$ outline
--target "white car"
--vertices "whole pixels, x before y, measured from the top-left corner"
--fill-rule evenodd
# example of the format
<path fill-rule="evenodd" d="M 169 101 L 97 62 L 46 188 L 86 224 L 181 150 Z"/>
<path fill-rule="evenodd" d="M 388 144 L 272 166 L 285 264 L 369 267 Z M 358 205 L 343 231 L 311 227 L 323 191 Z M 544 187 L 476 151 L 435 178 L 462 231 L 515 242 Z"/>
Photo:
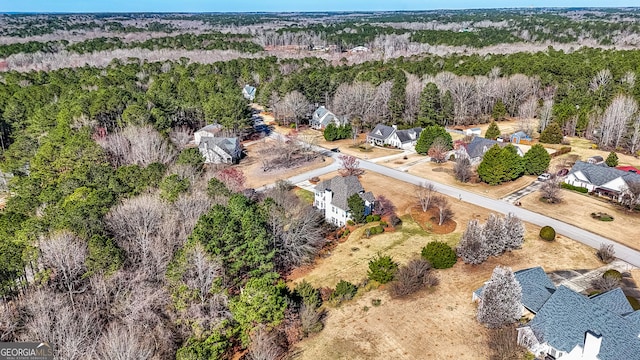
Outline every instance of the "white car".
<path fill-rule="evenodd" d="M 551 174 L 547 173 L 542 173 L 544 174 L 539 175 L 537 179 L 542 182 L 550 179 L 551 178 Z"/>

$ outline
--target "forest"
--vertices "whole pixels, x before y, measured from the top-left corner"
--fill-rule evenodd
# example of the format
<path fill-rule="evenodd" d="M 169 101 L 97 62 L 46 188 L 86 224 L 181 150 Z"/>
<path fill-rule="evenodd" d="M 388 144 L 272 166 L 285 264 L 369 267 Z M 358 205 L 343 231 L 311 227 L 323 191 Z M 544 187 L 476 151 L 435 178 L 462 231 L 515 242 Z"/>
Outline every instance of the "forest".
<path fill-rule="evenodd" d="M 206 168 L 199 153 L 185 147 L 193 132 L 207 124 L 220 123 L 228 133 L 241 135 L 251 127 L 251 113 L 240 91 L 246 83 L 258 87 L 255 102 L 268 108 L 284 124 L 304 125 L 319 104 L 350 120 L 352 131 L 366 132 L 380 122 L 404 128 L 435 125 L 456 126 L 489 122 L 499 106 L 502 116 L 518 119 L 522 130 L 533 135 L 556 123 L 565 135 L 585 137 L 599 147 L 637 155 L 640 148 L 639 83 L 640 50 L 603 49 L 601 33 L 635 34 L 638 13 L 575 9 L 564 12 L 491 12 L 487 21 L 480 12 L 456 13 L 341 14 L 336 23 L 323 25 L 332 14 L 298 15 L 141 15 L 138 23 L 129 15 L 2 16 L 0 56 L 6 57 L 10 69 L 0 73 L 0 166 L 4 174 L 11 174 L 6 205 L 0 213 L 0 341 L 17 341 L 37 338 L 57 345 L 60 359 L 84 359 L 124 348 L 131 358 L 168 359 L 225 358 L 254 344 L 268 342 L 284 351 L 302 338 L 322 328 L 318 292 L 307 284 L 297 289 L 288 289 L 283 280 L 294 269 L 313 260 L 324 244 L 328 227 L 317 213 L 291 193 L 286 182 L 263 194 L 244 188 L 242 176 L 232 170 Z M 410 36 L 416 41 L 454 45 L 517 43 L 523 38 L 509 27 L 528 22 L 541 27 L 558 26 L 554 41 L 577 26 L 600 45 L 565 51 L 551 46 L 536 52 L 437 55 L 429 54 L 358 62 L 336 61 L 318 56 L 283 56 L 263 51 L 265 45 L 284 44 L 292 33 L 347 48 L 387 36 Z M 11 60 L 26 53 L 63 52 L 86 53 L 136 48 L 196 51 L 210 49 L 238 51 L 241 55 L 233 60 L 200 62 L 186 57 L 153 61 L 133 56 L 110 59 L 105 66 L 61 66 L 53 70 L 21 71 L 11 69 Z M 504 24 L 493 30 L 490 25 L 480 31 L 458 32 L 483 21 Z M 92 30 L 74 40 L 64 40 L 64 33 Z M 610 21 L 624 16 L 628 21 L 620 25 Z M 133 40 L 112 34 L 133 34 Z M 260 30 L 254 27 L 264 23 L 271 27 Z M 136 37 L 156 33 L 147 39 Z"/>

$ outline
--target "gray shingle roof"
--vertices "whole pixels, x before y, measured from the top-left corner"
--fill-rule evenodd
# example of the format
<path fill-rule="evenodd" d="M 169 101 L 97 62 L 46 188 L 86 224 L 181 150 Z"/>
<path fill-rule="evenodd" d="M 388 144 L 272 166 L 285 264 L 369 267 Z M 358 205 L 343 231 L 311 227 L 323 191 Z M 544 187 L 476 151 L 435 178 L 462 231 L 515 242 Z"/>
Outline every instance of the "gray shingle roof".
<path fill-rule="evenodd" d="M 634 311 L 623 292 L 620 288 L 616 288 L 607 292 L 591 297 L 591 301 L 603 307 L 616 314 L 623 316 L 630 314 Z"/>
<path fill-rule="evenodd" d="M 373 200 L 373 194 L 370 192 L 364 193 L 364 189 L 356 176 L 349 176 L 345 177 L 337 176 L 336 177 L 326 180 L 320 182 L 316 185 L 315 190 L 320 191 L 330 190 L 333 194 L 332 200 L 331 204 L 341 209 L 346 210 L 348 209 L 347 199 L 354 194 L 363 193 L 359 195 L 365 200 L 372 202 Z"/>
<path fill-rule="evenodd" d="M 422 128 L 418 127 L 416 128 L 409 129 L 403 130 L 397 130 L 396 133 L 401 143 L 405 143 L 415 141 L 417 141 L 422 131 Z"/>
<path fill-rule="evenodd" d="M 514 272 L 515 276 L 522 288 L 522 305 L 533 313 L 537 313 L 540 309 L 553 293 L 556 289 L 553 283 L 544 271 L 542 267 L 535 267 L 533 268 L 525 269 Z M 480 296 L 484 287 L 484 286 L 473 292 L 478 296 Z"/>
<path fill-rule="evenodd" d="M 620 316 L 590 299 L 561 285 L 542 307 L 533 319 L 526 326 L 530 326 L 540 343 L 546 342 L 555 349 L 565 352 L 569 352 L 577 345 L 584 346 L 585 332 L 590 331 L 603 337 L 599 355 L 599 360 L 637 359 L 640 352 L 640 340 L 638 330 L 629 319 Z"/>
<path fill-rule="evenodd" d="M 590 183 L 596 186 L 600 186 L 609 182 L 621 176 L 626 183 L 635 182 L 640 182 L 640 174 L 621 170 L 602 164 L 592 164 L 585 162 L 577 161 L 568 174 L 572 174 L 579 171 L 588 179 Z"/>
<path fill-rule="evenodd" d="M 494 145 L 497 144 L 501 147 L 506 147 L 509 143 L 501 142 L 476 136 L 468 145 L 467 143 L 466 149 L 467 153 L 471 159 L 476 158 L 483 157 L 484 153 Z"/>
<path fill-rule="evenodd" d="M 243 89 L 243 94 L 245 98 L 249 100 L 253 100 L 255 98 L 256 92 L 256 88 L 252 86 L 248 85 L 245 85 Z"/>
<path fill-rule="evenodd" d="M 378 124 L 368 135 L 370 137 L 382 140 L 386 139 L 393 134 L 394 131 L 396 131 L 393 127 L 382 124 Z"/>
<path fill-rule="evenodd" d="M 226 153 L 234 158 L 237 156 L 236 151 L 238 144 L 238 138 L 209 137 L 202 137 L 199 147 L 201 148 L 205 148 L 205 144 L 209 148 L 217 147 L 221 149 Z"/>

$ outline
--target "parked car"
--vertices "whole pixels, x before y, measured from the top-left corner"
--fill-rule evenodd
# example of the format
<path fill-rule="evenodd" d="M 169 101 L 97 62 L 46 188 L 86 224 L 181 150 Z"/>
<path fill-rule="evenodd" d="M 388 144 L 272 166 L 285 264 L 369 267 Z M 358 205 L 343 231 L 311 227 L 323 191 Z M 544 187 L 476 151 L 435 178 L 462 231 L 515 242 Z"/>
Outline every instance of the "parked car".
<path fill-rule="evenodd" d="M 333 148 L 329 150 L 336 153 L 340 153 L 340 152 L 339 148 Z"/>
<path fill-rule="evenodd" d="M 570 169 L 564 168 L 560 170 L 559 170 L 556 175 L 561 177 L 562 176 L 566 176 L 568 174 L 569 170 Z"/>
<path fill-rule="evenodd" d="M 544 174 L 539 175 L 537 179 L 540 181 L 545 181 L 550 179 L 551 178 L 551 174 L 547 173 L 542 173 Z"/>

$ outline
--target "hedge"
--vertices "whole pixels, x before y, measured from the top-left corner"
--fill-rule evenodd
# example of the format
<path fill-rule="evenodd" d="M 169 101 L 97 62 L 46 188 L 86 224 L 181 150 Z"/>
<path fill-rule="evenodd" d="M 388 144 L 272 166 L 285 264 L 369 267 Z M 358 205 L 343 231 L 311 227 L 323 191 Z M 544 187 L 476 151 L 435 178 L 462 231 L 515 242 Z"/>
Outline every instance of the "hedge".
<path fill-rule="evenodd" d="M 588 189 L 583 187 L 580 187 L 569 184 L 563 182 L 561 185 L 562 188 L 576 191 L 582 193 L 588 193 Z"/>
<path fill-rule="evenodd" d="M 567 153 L 571 152 L 572 148 L 567 146 L 563 146 L 557 151 L 549 155 L 553 158 Z"/>

